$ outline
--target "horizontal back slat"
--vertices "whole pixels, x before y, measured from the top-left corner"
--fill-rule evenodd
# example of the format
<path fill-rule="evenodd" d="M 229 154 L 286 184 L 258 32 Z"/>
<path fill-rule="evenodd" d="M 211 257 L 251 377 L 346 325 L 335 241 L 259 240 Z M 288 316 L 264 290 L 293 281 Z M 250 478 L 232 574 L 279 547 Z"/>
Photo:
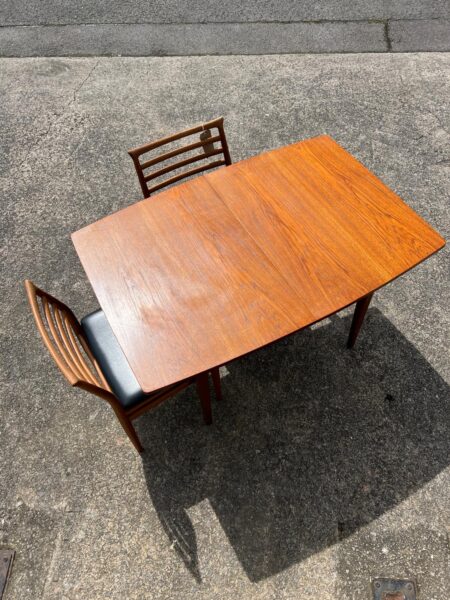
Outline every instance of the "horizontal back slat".
<path fill-rule="evenodd" d="M 207 154 L 202 154 L 191 157 L 170 165 L 159 170 L 153 172 L 149 175 L 145 177 L 145 181 L 149 181 L 159 177 L 174 170 L 193 163 L 198 161 L 207 159 L 210 157 L 222 154 L 222 149 L 217 149 Z"/>
<path fill-rule="evenodd" d="M 152 159 L 140 164 L 142 170 L 144 170 L 161 162 L 167 160 L 180 154 L 188 152 L 198 148 L 203 147 L 208 143 L 214 143 L 221 140 L 220 134 L 207 139 L 207 142 L 201 140 L 176 149 L 160 155 Z M 219 150 L 222 152 L 222 149 Z"/>
<path fill-rule="evenodd" d="M 208 170 L 212 169 L 217 167 L 227 165 L 223 159 L 219 161 L 215 161 L 206 165 L 195 168 L 173 177 L 161 183 L 149 188 L 149 192 L 152 193 L 166 186 L 177 182 L 185 178 L 199 173 Z"/>
<path fill-rule="evenodd" d="M 216 119 L 170 135 L 159 139 L 142 146 L 132 149 L 128 151 L 130 155 L 135 155 L 139 156 L 156 148 L 178 140 L 203 131 L 209 129 L 218 128 L 223 125 L 223 118 Z"/>

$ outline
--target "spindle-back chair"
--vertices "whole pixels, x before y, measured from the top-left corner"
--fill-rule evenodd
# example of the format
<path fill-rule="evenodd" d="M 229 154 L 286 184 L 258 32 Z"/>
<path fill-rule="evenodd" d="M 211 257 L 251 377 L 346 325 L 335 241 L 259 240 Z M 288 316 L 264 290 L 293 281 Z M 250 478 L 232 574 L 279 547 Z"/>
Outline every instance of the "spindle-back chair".
<path fill-rule="evenodd" d="M 125 431 L 139 453 L 143 452 L 143 448 L 131 421 L 182 390 L 192 383 L 196 383 L 202 406 L 204 420 L 208 425 L 211 421 L 211 412 L 208 377 L 208 372 L 145 395 L 145 400 L 130 408 L 124 407 L 112 391 L 89 345 L 80 323 L 69 307 L 62 302 L 36 286 L 27 279 L 25 285 L 28 298 L 37 327 L 49 352 L 64 376 L 71 385 L 85 390 L 107 401 L 111 406 Z M 217 396 L 220 400 L 220 379 L 218 369 L 213 369 L 212 374 Z"/>

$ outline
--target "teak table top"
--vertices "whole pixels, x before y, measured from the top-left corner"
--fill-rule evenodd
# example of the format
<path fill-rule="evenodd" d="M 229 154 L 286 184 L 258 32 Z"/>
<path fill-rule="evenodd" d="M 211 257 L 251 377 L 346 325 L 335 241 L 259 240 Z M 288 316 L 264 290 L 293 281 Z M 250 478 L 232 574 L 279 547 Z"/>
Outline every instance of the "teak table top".
<path fill-rule="evenodd" d="M 102 219 L 72 234 L 73 242 L 96 295 L 142 389 L 147 393 L 224 363 L 307 326 L 343 308 L 401 275 L 443 247 L 446 242 L 392 191 L 327 135 L 321 136 L 256 156 L 178 185 Z"/>

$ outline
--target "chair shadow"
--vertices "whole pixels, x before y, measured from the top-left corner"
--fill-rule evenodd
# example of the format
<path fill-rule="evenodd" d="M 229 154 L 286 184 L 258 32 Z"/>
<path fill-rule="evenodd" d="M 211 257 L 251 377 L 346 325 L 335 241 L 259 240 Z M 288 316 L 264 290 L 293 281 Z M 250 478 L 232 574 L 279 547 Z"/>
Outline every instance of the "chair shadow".
<path fill-rule="evenodd" d="M 401 502 L 446 467 L 449 459 L 450 422 L 444 411 L 450 388 L 411 343 L 376 309 L 371 308 L 368 313 L 355 349 L 348 351 L 345 346 L 351 318 L 334 316 L 318 328 L 308 329 L 228 365 L 229 374 L 222 378 L 224 401 L 213 405 L 214 424 L 209 428 L 202 424 L 199 404 L 194 389 L 190 389 L 156 411 L 138 420 L 137 429 L 146 451 L 143 455 L 144 470 L 151 499 L 169 539 L 196 580 L 201 581 L 195 531 L 186 509 L 208 498 L 248 578 L 255 582 L 275 574 L 339 541 Z"/>

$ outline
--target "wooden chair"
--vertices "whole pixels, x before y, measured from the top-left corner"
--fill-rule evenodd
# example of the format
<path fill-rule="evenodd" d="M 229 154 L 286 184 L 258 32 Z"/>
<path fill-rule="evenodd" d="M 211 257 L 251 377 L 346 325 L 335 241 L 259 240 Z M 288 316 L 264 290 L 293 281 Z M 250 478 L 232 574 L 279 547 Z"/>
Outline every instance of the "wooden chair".
<path fill-rule="evenodd" d="M 209 122 L 169 136 L 128 151 L 134 163 L 144 197 L 148 198 L 154 192 L 164 187 L 201 172 L 218 167 L 232 164 L 223 125 L 223 118 L 219 118 Z M 187 138 L 200 133 L 199 140 L 190 142 L 183 146 L 174 148 L 164 153 L 153 156 L 141 163 L 139 157 L 156 149 L 181 139 Z M 149 187 L 148 183 L 169 173 L 199 161 L 207 161 L 199 166 L 184 171 L 156 183 Z M 181 160 L 177 159 L 155 170 L 150 170 L 154 166 L 184 154 L 189 156 Z M 222 157 L 211 162 L 211 157 Z M 218 130 L 213 136 L 212 130 Z"/>
<path fill-rule="evenodd" d="M 212 423 L 208 373 L 204 373 L 148 394 L 142 392 L 110 327 L 103 312 L 99 310 L 86 316 L 80 323 L 70 309 L 63 303 L 37 287 L 27 279 L 25 285 L 28 298 L 37 326 L 45 344 L 60 370 L 72 386 L 81 388 L 107 401 L 111 406 L 125 431 L 139 453 L 144 451 L 131 421 L 151 409 L 195 382 L 201 402 L 204 420 L 206 424 Z M 221 398 L 219 371 L 217 367 L 211 371 L 217 398 Z"/>

